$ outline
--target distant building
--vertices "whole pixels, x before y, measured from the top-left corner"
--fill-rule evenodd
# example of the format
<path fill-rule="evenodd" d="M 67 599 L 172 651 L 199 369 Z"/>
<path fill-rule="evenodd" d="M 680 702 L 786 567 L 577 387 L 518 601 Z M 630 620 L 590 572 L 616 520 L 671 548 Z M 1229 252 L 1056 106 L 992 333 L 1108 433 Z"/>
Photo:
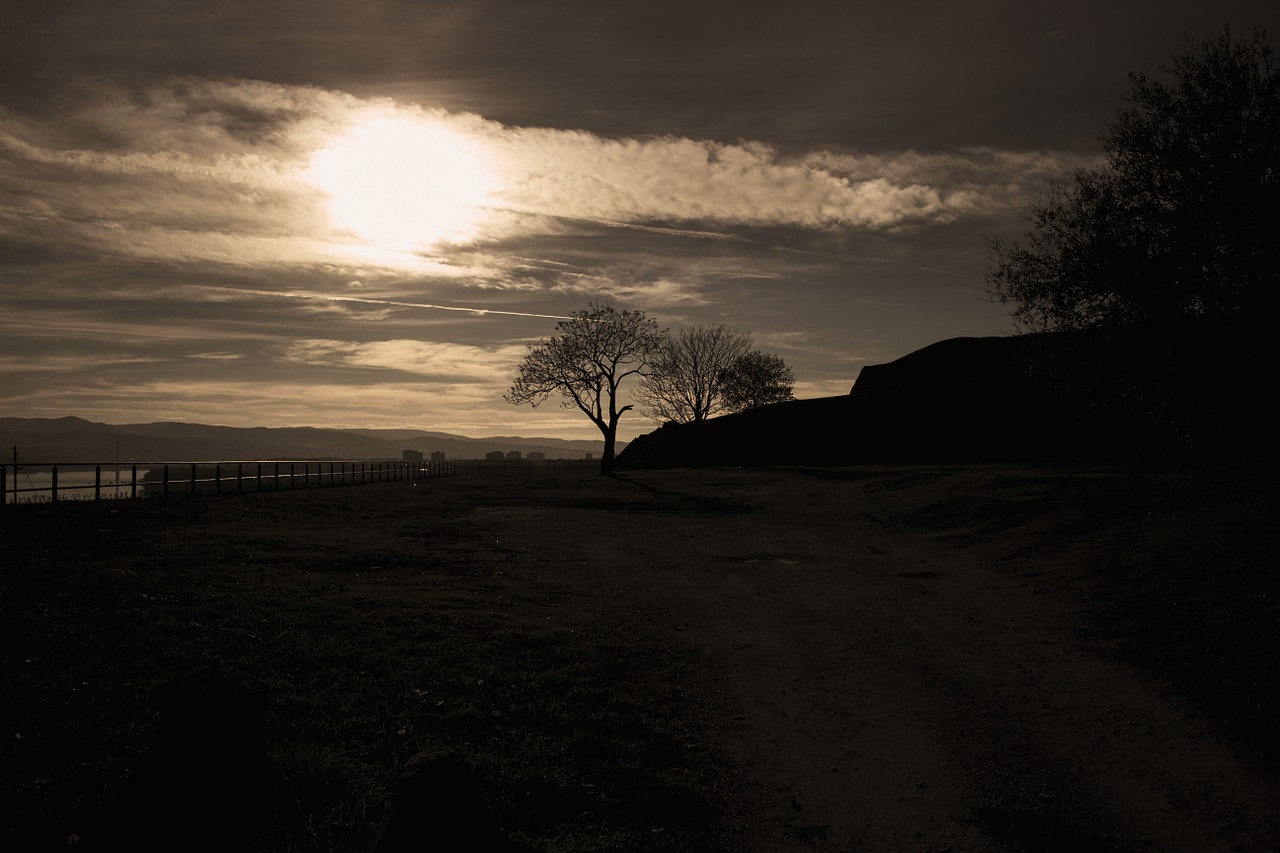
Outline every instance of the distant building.
<path fill-rule="evenodd" d="M 523 457 L 522 452 L 517 450 L 507 451 L 505 458 L 509 460 L 521 460 Z"/>
<path fill-rule="evenodd" d="M 505 457 L 503 451 L 497 450 L 486 453 L 485 459 L 491 461 L 502 461 Z"/>
<path fill-rule="evenodd" d="M 586 460 L 590 460 L 594 459 L 594 455 L 593 452 L 587 451 L 589 452 L 586 452 L 584 457 Z"/>
<path fill-rule="evenodd" d="M 545 452 L 535 451 L 531 451 L 526 454 L 525 459 L 532 461 L 544 461 L 546 457 Z"/>
<path fill-rule="evenodd" d="M 413 450 L 402 450 L 402 461 L 422 461 L 424 457 L 423 451 Z"/>
<path fill-rule="evenodd" d="M 430 461 L 435 462 L 441 462 L 446 461 L 446 455 L 444 451 L 440 451 L 432 451 L 430 455 Z"/>

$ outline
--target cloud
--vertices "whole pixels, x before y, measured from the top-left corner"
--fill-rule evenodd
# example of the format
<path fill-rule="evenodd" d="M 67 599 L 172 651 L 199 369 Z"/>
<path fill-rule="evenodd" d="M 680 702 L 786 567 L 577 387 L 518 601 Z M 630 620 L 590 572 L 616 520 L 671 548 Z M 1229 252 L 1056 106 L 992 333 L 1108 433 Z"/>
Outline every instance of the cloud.
<path fill-rule="evenodd" d="M 288 361 L 302 365 L 393 370 L 444 381 L 457 382 L 484 382 L 500 384 L 510 377 L 516 364 L 526 351 L 523 346 L 505 346 L 485 347 L 462 344 L 401 339 L 364 342 L 316 339 L 288 341 L 282 348 L 283 357 Z"/>
<path fill-rule="evenodd" d="M 153 356 L 130 354 L 43 354 L 37 359 L 32 359 L 29 355 L 23 356 L 0 354 L 0 370 L 8 374 L 33 373 L 55 373 L 82 374 L 86 371 L 107 369 L 123 365 L 153 364 L 163 360 Z"/>
<path fill-rule="evenodd" d="M 852 154 L 820 150 L 788 155 L 757 141 L 727 143 L 670 136 L 609 139 L 582 130 L 510 127 L 473 114 L 453 113 L 315 88 L 239 80 L 178 79 L 137 91 L 96 84 L 43 117 L 0 108 L 0 162 L 7 162 L 8 202 L 0 212 L 0 239 L 108 257 L 237 267 L 306 266 L 345 270 L 350 279 L 409 271 L 427 277 L 494 282 L 527 263 L 496 252 L 472 255 L 485 265 L 457 263 L 465 246 L 496 246 L 530 235 L 561 235 L 599 226 L 640 230 L 662 237 L 741 242 L 744 229 L 782 227 L 819 231 L 883 231 L 1005 211 L 1034 199 L 1048 180 L 1066 175 L 1084 161 L 1064 154 L 973 149 L 942 153 Z M 395 165 L 424 190 L 394 201 L 407 207 L 378 212 L 400 229 L 395 241 L 379 242 L 375 220 L 360 235 L 344 229 L 313 169 L 318 153 L 344 151 L 337 141 L 374 115 L 382 129 L 434 127 L 441 131 L 409 137 L 410 141 L 445 135 L 496 176 L 482 217 L 435 246 L 406 247 L 404 221 L 437 221 L 443 213 L 410 209 L 415 204 L 435 204 L 426 178 L 439 159 L 400 144 L 361 150 L 403 152 Z M 343 210 L 379 210 L 375 200 L 347 201 Z M 341 185 L 353 193 L 363 186 L 358 170 Z"/>
<path fill-rule="evenodd" d="M 502 197 L 515 209 L 617 225 L 643 226 L 651 222 L 699 222 L 729 225 L 880 229 L 907 224 L 949 221 L 964 215 L 1006 210 L 1038 194 L 1049 179 L 1065 176 L 1082 163 L 1081 158 L 1052 152 L 1032 153 L 974 149 L 933 155 L 911 151 L 888 155 L 861 156 L 822 151 L 793 156 L 757 142 L 729 144 L 672 137 L 610 140 L 580 131 L 489 128 L 506 180 Z M 701 238 L 732 239 L 734 235 L 693 229 L 659 229 Z"/>
<path fill-rule="evenodd" d="M 202 352 L 187 354 L 186 358 L 200 360 L 205 360 L 219 362 L 230 362 L 241 361 L 247 357 L 242 353 L 222 352 Z"/>

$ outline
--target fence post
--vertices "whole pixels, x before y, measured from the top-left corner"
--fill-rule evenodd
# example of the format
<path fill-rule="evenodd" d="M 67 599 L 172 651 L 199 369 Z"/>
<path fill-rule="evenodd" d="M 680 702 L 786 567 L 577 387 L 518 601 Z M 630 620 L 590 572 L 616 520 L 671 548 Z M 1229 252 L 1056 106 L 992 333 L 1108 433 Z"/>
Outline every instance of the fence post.
<path fill-rule="evenodd" d="M 215 463 L 215 493 L 220 494 L 221 492 L 221 463 Z"/>
<path fill-rule="evenodd" d="M 1 465 L 0 466 L 0 506 L 5 506 L 7 495 L 7 468 Z"/>
<path fill-rule="evenodd" d="M 135 464 L 131 466 L 131 499 L 137 499 L 137 465 Z"/>
<path fill-rule="evenodd" d="M 243 463 L 239 462 L 237 464 L 237 493 L 243 493 Z"/>
<path fill-rule="evenodd" d="M 163 486 L 162 493 L 166 498 L 169 494 L 169 475 L 170 471 L 167 462 L 163 467 Z"/>
<path fill-rule="evenodd" d="M 101 465 L 95 465 L 94 499 L 95 503 L 101 501 Z"/>
<path fill-rule="evenodd" d="M 51 502 L 57 502 L 58 498 L 58 470 L 57 466 L 53 466 L 51 470 Z"/>
<path fill-rule="evenodd" d="M 197 464 L 192 462 L 191 467 L 190 483 L 191 493 L 193 495 L 197 494 Z"/>

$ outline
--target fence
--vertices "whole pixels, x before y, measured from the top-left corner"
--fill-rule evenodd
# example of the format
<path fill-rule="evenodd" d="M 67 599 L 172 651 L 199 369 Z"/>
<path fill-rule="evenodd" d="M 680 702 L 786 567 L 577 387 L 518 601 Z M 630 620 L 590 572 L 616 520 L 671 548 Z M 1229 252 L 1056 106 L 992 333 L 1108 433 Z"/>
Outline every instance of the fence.
<path fill-rule="evenodd" d="M 10 503 L 77 500 L 127 499 L 325 487 L 455 476 L 455 462 L 326 460 L 233 461 L 164 463 L 132 463 L 127 467 L 113 463 L 6 463 L 0 466 L 0 506 Z M 22 487 L 20 474 L 26 477 L 27 485 Z M 122 483 L 119 476 L 127 471 L 127 479 Z M 104 481 L 104 470 L 110 476 Z"/>

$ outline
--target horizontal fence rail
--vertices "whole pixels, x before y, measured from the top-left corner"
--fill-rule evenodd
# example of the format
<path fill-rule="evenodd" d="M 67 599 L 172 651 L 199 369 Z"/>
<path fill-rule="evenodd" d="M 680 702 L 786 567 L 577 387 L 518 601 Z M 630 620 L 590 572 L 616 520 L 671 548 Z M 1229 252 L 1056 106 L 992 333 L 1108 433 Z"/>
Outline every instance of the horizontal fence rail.
<path fill-rule="evenodd" d="M 185 496 L 357 485 L 382 482 L 423 480 L 456 475 L 455 461 L 343 460 L 234 460 L 228 461 L 137 463 L 6 463 L 0 464 L 0 508 L 8 504 L 160 497 Z"/>

